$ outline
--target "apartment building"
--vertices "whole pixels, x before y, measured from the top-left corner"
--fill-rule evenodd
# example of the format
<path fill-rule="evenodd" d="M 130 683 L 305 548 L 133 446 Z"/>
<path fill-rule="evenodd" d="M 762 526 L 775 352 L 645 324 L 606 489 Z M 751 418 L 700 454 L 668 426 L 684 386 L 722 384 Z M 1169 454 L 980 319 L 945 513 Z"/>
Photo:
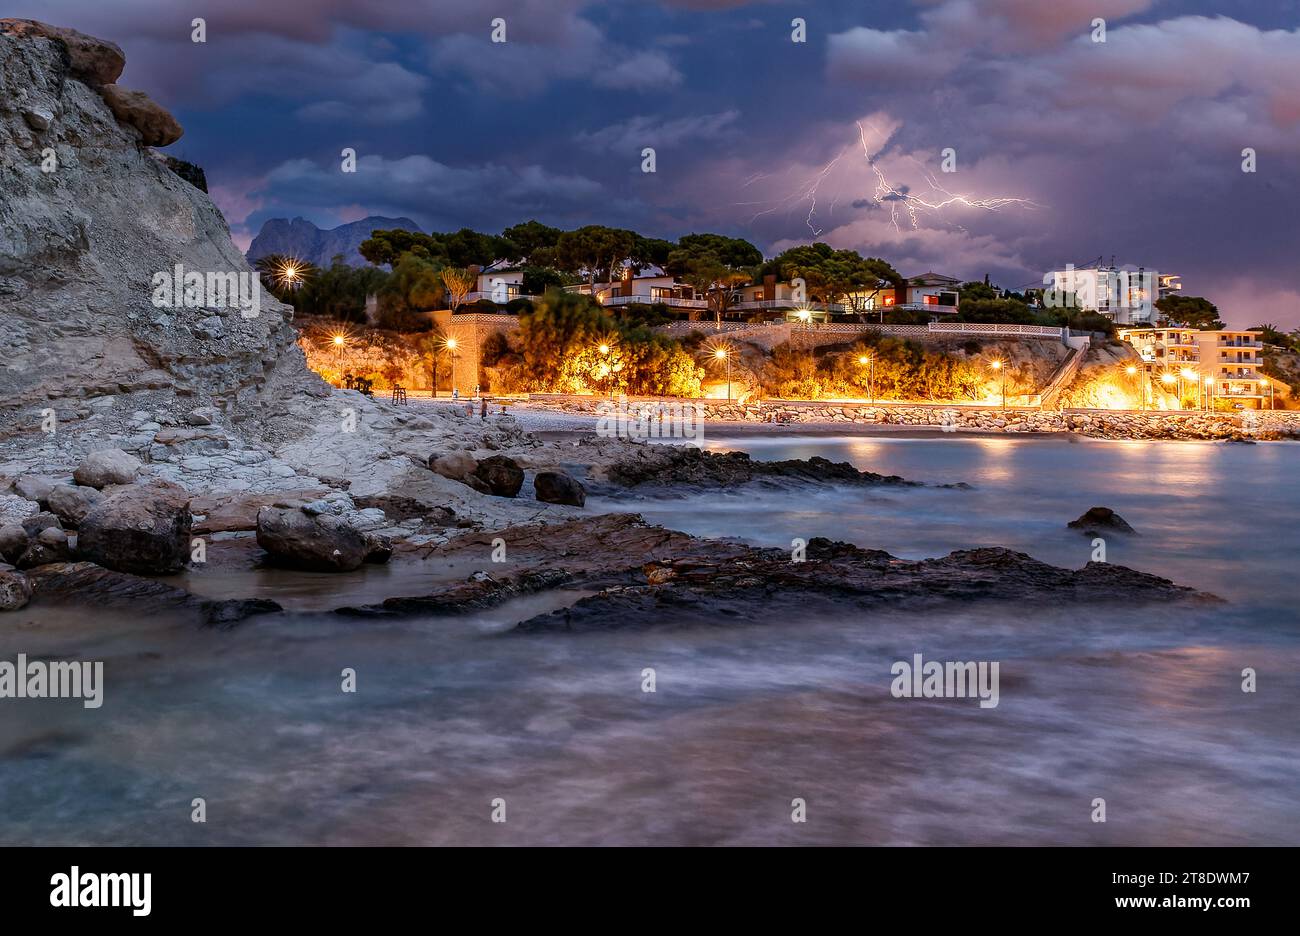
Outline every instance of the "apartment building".
<path fill-rule="evenodd" d="M 1066 269 L 1051 271 L 1044 276 L 1043 282 L 1064 301 L 1068 296 L 1078 308 L 1107 316 L 1117 324 L 1139 326 L 1154 325 L 1158 317 L 1153 303 L 1176 293 L 1182 288 L 1179 274 L 1160 273 L 1139 268 L 1134 270 L 1105 266 L 1079 269 L 1067 264 Z"/>
<path fill-rule="evenodd" d="M 1267 386 L 1262 379 L 1262 342 L 1257 332 L 1234 330 L 1201 330 L 1185 328 L 1120 329 L 1119 337 L 1131 344 L 1144 362 L 1150 380 L 1186 379 L 1185 372 L 1194 371 L 1202 399 L 1218 407 L 1260 408 L 1267 398 Z"/>

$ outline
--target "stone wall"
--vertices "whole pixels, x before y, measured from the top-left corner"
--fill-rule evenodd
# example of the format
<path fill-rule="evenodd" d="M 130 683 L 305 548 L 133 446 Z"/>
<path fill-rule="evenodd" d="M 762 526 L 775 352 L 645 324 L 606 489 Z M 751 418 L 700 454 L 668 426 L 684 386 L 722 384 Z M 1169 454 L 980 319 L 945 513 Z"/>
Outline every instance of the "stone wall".
<path fill-rule="evenodd" d="M 1247 411 L 1236 413 L 1093 411 L 1047 411 L 1023 408 L 1006 409 L 960 406 L 834 404 L 775 401 L 743 405 L 714 400 L 689 401 L 629 400 L 631 408 L 643 402 L 700 403 L 708 421 L 889 425 L 1007 433 L 1074 432 L 1098 438 L 1191 440 L 1204 439 L 1247 439 L 1270 440 L 1300 437 L 1300 411 Z M 601 399 L 589 397 L 535 395 L 517 405 L 596 415 Z"/>

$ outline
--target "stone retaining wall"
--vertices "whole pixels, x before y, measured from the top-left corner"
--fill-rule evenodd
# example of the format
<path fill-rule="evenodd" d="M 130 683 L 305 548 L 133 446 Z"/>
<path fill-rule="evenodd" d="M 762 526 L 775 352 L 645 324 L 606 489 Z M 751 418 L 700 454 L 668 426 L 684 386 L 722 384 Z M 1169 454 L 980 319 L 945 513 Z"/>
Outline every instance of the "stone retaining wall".
<path fill-rule="evenodd" d="M 1013 408 L 1008 409 L 955 406 L 831 404 L 774 401 L 744 405 L 715 400 L 692 401 L 640 399 L 627 401 L 633 413 L 643 404 L 702 405 L 704 418 L 713 421 L 883 425 L 938 427 L 947 431 L 972 430 L 1007 433 L 1074 432 L 1098 438 L 1129 439 L 1247 439 L 1270 440 L 1300 437 L 1300 411 L 1246 411 L 1235 413 L 1091 411 L 1049 411 Z M 595 417 L 602 402 L 599 398 L 551 396 L 545 399 L 536 398 L 516 404 L 573 413 L 590 413 Z"/>

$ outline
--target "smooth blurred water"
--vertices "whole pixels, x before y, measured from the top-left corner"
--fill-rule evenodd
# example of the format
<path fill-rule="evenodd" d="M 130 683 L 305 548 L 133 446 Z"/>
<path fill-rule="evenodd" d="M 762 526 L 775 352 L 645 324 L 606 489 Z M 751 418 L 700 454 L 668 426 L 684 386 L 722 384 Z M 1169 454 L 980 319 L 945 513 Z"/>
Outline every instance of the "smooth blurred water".
<path fill-rule="evenodd" d="M 74 702 L 0 701 L 0 842 L 321 843 L 1296 843 L 1300 836 L 1300 635 L 1295 608 L 1299 446 L 1089 443 L 1034 439 L 713 439 L 769 459 L 819 454 L 933 484 L 967 481 L 974 489 L 714 493 L 675 500 L 611 504 L 692 532 L 787 546 L 791 538 L 826 535 L 916 558 L 974 545 L 1008 545 L 1061 565 L 1081 566 L 1093 547 L 1064 523 L 1094 504 L 1114 507 L 1141 532 L 1129 542 L 1108 538 L 1109 558 L 1218 593 L 1230 603 L 1214 607 L 971 606 L 930 613 L 809 615 L 699 631 L 520 636 L 506 632 L 514 622 L 579 596 L 544 596 L 457 620 L 368 621 L 313 614 L 256 619 L 230 633 L 106 612 L 25 612 L 0 618 L 0 660 L 23 652 L 106 661 L 104 708 L 88 712 Z M 890 664 L 920 651 L 929 660 L 1000 660 L 1001 704 L 994 710 L 963 700 L 892 699 Z M 335 576 L 310 607 L 350 603 L 346 580 Z M 1259 692 L 1240 691 L 1242 668 L 1258 669 Z M 339 692 L 343 667 L 357 670 L 358 693 Z M 207 824 L 189 821 L 195 796 L 207 799 Z M 808 802 L 808 823 L 789 821 L 794 797 Z M 506 800 L 507 823 L 491 823 L 492 800 Z M 237 593 L 240 578 L 227 572 L 212 587 Z M 1097 796 L 1107 800 L 1107 823 L 1089 819 Z M 284 582 L 301 599 L 312 583 L 300 575 Z M 657 692 L 642 692 L 645 669 L 654 668 Z M 354 586 L 370 601 L 378 579 Z M 255 582 L 259 595 L 275 592 L 264 574 Z"/>

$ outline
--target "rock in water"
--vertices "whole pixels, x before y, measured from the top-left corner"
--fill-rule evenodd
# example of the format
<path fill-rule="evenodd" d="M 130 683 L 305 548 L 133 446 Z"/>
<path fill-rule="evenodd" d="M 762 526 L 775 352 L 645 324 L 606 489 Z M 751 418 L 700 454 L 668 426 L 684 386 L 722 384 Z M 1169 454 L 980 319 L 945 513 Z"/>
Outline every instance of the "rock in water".
<path fill-rule="evenodd" d="M 268 554 L 273 564 L 312 571 L 340 572 L 353 571 L 367 561 L 385 562 L 391 554 L 391 544 L 385 539 L 360 532 L 339 516 L 327 513 L 313 515 L 296 508 L 263 507 L 257 514 L 257 542 Z"/>
<path fill-rule="evenodd" d="M 166 146 L 180 139 L 183 134 L 183 128 L 168 111 L 156 103 L 144 92 L 126 89 L 114 84 L 102 88 L 103 99 L 118 120 L 139 130 L 143 145 L 155 147 Z"/>
<path fill-rule="evenodd" d="M 1094 536 L 1103 531 L 1117 533 L 1133 534 L 1135 529 L 1109 507 L 1092 507 L 1077 519 L 1068 523 L 1069 527 L 1081 530 L 1085 535 Z"/>
<path fill-rule="evenodd" d="M 80 524 L 77 547 L 79 556 L 109 569 L 140 575 L 170 574 L 181 571 L 189 559 L 191 520 L 188 497 L 172 488 L 145 486 L 129 486 L 113 490 L 91 508 Z"/>
<path fill-rule="evenodd" d="M 119 449 L 103 449 L 90 453 L 74 472 L 74 478 L 79 485 L 100 489 L 112 485 L 131 485 L 142 466 L 141 460 Z"/>
<path fill-rule="evenodd" d="M 26 606 L 32 595 L 32 587 L 27 577 L 22 573 L 6 565 L 0 565 L 0 611 L 9 611 L 18 610 Z"/>
<path fill-rule="evenodd" d="M 67 51 L 72 76 L 91 87 L 98 87 L 115 82 L 125 68 L 125 57 L 121 48 L 114 43 L 84 34 L 72 29 L 53 26 L 33 20 L 17 19 L 0 19 L 0 34 L 21 38 L 38 38 L 49 39 L 62 45 Z"/>
<path fill-rule="evenodd" d="M 55 485 L 48 496 L 49 510 L 65 524 L 72 527 L 78 527 L 91 508 L 105 495 L 93 487 L 66 485 Z"/>
<path fill-rule="evenodd" d="M 523 486 L 524 472 L 513 459 L 500 455 L 494 455 L 480 461 L 473 475 L 486 486 L 489 493 L 496 496 L 514 498 Z"/>
<path fill-rule="evenodd" d="M 534 488 L 537 501 L 581 507 L 585 505 L 586 491 L 582 484 L 566 473 L 558 471 L 539 471 L 534 477 Z"/>

